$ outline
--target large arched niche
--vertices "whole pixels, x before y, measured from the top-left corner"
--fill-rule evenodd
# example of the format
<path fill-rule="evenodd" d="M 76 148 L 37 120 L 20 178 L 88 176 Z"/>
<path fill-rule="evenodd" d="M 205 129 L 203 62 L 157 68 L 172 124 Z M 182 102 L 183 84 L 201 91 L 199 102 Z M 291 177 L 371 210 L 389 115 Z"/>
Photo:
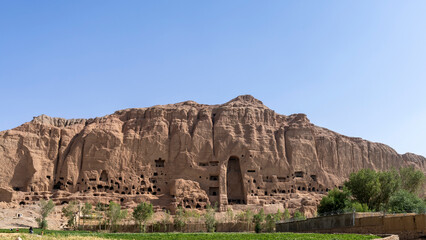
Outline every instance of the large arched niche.
<path fill-rule="evenodd" d="M 242 176 L 239 158 L 235 156 L 231 156 L 228 161 L 227 168 L 226 176 L 226 180 L 227 194 L 228 204 L 246 204 L 246 197 L 244 193 L 243 179 Z"/>

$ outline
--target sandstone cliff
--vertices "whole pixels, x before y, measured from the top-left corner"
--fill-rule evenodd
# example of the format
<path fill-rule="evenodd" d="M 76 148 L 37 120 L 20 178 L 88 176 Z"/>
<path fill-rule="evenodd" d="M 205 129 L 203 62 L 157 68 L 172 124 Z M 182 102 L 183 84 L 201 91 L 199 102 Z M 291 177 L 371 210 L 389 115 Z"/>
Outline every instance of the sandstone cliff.
<path fill-rule="evenodd" d="M 413 154 L 401 155 L 387 145 L 344 136 L 329 130 L 313 125 L 303 113 L 286 116 L 276 113 L 251 96 L 245 95 L 236 98 L 222 105 L 205 105 L 190 101 L 175 104 L 145 108 L 120 110 L 108 116 L 92 119 L 76 119 L 68 120 L 42 115 L 14 129 L 0 132 L 0 183 L 1 201 L 17 201 L 23 204 L 42 198 L 52 198 L 64 203 L 70 199 L 115 200 L 125 203 L 149 200 L 160 207 L 181 206 L 192 208 L 203 208 L 208 203 L 216 202 L 223 206 L 230 204 L 288 204 L 300 193 L 315 197 L 341 185 L 351 172 L 364 168 L 380 170 L 411 165 L 426 172 L 426 158 Z"/>

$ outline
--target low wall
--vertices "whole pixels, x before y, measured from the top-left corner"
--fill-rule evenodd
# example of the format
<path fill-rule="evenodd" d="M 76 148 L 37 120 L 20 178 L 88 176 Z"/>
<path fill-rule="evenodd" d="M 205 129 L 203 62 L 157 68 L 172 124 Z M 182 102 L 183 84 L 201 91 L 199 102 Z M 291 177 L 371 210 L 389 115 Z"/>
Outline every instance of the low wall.
<path fill-rule="evenodd" d="M 206 227 L 204 223 L 187 223 L 182 229 L 175 228 L 174 224 L 170 223 L 171 224 L 150 224 L 146 226 L 146 232 L 188 232 L 205 232 L 207 231 Z M 225 223 L 216 223 L 216 232 L 249 232 L 254 231 L 254 225 L 242 222 L 229 222 Z M 118 232 L 131 232 L 133 233 L 140 232 L 140 226 L 131 224 L 129 225 L 118 225 L 114 228 Z M 97 231 L 102 231 L 111 229 L 109 225 L 86 225 L 84 226 L 80 226 L 80 230 Z"/>
<path fill-rule="evenodd" d="M 339 215 L 313 218 L 302 221 L 282 223 L 277 223 L 276 226 L 277 232 L 285 232 L 289 231 L 294 232 L 307 232 L 330 233 L 348 233 L 371 234 L 395 234 L 399 235 L 400 239 L 417 239 L 426 236 L 426 214 L 403 214 L 379 216 L 375 215 L 366 216 L 355 214 L 343 214 Z M 355 221 L 350 224 L 349 216 L 352 216 Z"/>

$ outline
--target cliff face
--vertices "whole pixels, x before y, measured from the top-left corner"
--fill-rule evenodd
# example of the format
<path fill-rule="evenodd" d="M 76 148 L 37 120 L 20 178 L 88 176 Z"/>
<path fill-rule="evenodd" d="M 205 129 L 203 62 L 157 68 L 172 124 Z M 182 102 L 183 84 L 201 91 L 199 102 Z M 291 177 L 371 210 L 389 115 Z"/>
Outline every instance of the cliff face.
<path fill-rule="evenodd" d="M 205 204 L 217 202 L 222 206 L 229 204 L 288 204 L 295 193 L 303 193 L 316 196 L 341 185 L 351 172 L 364 168 L 380 170 L 411 165 L 426 172 L 426 158 L 413 154 L 400 155 L 386 145 L 371 142 L 358 138 L 351 138 L 311 124 L 304 114 L 286 116 L 277 114 L 249 95 L 238 97 L 223 105 L 204 105 L 189 101 L 181 103 L 147 108 L 122 110 L 101 118 L 68 120 L 42 115 L 14 129 L 0 132 L 0 190 L 9 194 L 3 201 L 20 201 L 24 203 L 36 200 L 41 197 L 48 197 L 64 201 L 71 199 L 91 199 L 118 200 L 125 203 L 149 200 L 161 207 L 176 206 L 180 205 L 192 208 L 204 208 Z"/>

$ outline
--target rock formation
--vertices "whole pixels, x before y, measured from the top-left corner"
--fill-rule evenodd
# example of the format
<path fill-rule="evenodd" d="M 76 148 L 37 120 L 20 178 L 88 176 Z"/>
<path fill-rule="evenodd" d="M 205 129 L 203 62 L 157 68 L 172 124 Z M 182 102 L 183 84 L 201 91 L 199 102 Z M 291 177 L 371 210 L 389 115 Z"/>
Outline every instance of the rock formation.
<path fill-rule="evenodd" d="M 426 158 L 413 154 L 401 155 L 391 148 L 383 144 L 370 142 L 362 139 L 343 136 L 330 130 L 313 125 L 303 113 L 286 116 L 276 113 L 251 96 L 245 94 L 221 105 L 205 105 L 190 101 L 175 104 L 117 111 L 113 114 L 93 119 L 76 119 L 68 120 L 42 115 L 14 129 L 0 132 L 0 201 L 13 201 L 25 204 L 43 198 L 52 198 L 58 203 L 76 199 L 96 201 L 120 200 L 123 204 L 144 201 L 150 201 L 160 208 L 172 208 L 179 206 L 190 208 L 203 208 L 208 204 L 218 203 L 222 210 L 228 205 L 246 204 L 250 205 L 281 204 L 289 207 L 298 198 L 308 206 L 315 205 L 311 200 L 335 187 L 340 187 L 350 173 L 365 168 L 380 170 L 411 165 L 426 172 Z"/>

